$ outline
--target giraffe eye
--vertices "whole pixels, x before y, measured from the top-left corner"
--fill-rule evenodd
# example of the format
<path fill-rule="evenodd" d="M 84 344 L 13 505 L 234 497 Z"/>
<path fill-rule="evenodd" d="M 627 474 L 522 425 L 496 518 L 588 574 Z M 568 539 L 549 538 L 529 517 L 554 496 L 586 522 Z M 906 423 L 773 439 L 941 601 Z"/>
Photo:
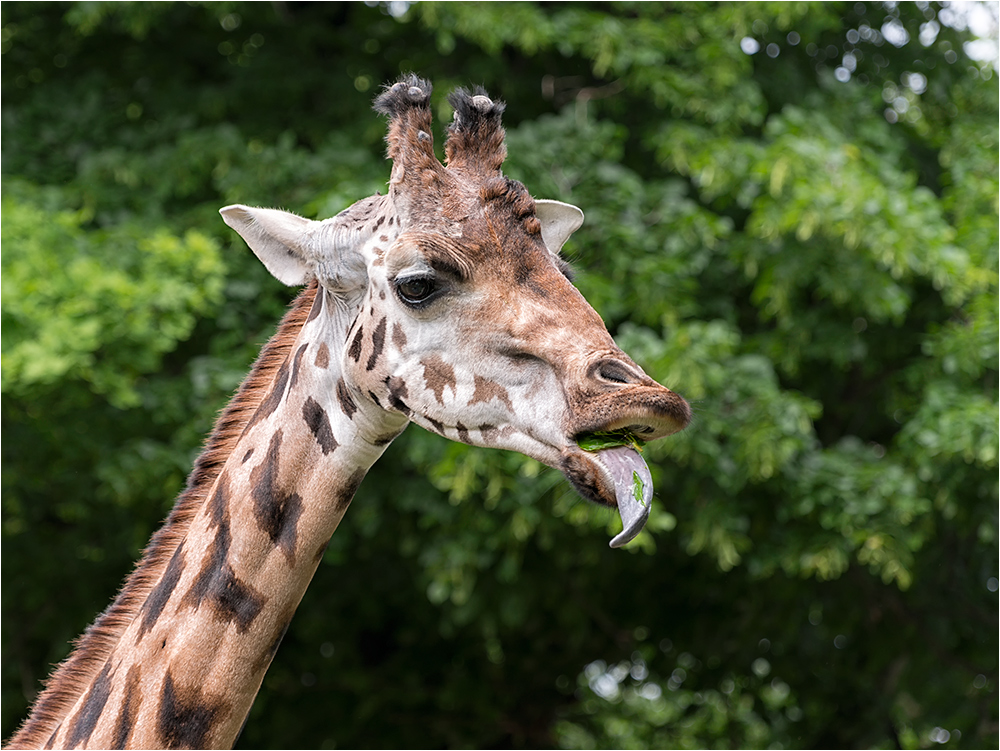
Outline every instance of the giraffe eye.
<path fill-rule="evenodd" d="M 438 289 L 435 279 L 429 276 L 416 276 L 397 280 L 395 286 L 397 294 L 404 303 L 413 306 L 419 305 L 428 301 Z"/>

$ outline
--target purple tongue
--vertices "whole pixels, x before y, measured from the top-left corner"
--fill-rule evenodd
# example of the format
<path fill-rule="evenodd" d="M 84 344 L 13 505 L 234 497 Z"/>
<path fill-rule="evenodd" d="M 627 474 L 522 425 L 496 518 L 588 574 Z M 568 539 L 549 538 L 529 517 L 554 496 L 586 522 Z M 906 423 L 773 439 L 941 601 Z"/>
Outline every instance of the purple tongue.
<path fill-rule="evenodd" d="M 611 547 L 621 547 L 633 539 L 643 528 L 648 517 L 653 490 L 653 485 L 648 467 L 639 453 L 633 448 L 622 446 L 599 451 L 598 455 L 614 481 L 618 509 L 623 525 L 623 530 L 609 542 Z"/>

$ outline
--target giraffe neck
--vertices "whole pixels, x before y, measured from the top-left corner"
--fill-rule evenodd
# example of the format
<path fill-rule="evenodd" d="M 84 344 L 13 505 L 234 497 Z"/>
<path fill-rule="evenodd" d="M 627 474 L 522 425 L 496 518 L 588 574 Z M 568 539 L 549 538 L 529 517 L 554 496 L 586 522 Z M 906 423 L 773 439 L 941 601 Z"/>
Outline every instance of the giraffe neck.
<path fill-rule="evenodd" d="M 296 308 L 310 309 L 305 321 L 275 337 L 295 338 L 250 416 L 225 427 L 233 434 L 227 451 L 219 450 L 212 473 L 203 468 L 201 499 L 187 510 L 184 527 L 173 530 L 172 542 L 153 552 L 161 563 L 128 609 L 116 617 L 122 628 L 99 649 L 83 640 L 76 652 L 91 650 L 88 678 L 62 699 L 62 711 L 54 711 L 40 743 L 58 747 L 227 747 L 234 743 L 267 669 L 331 537 L 366 471 L 407 423 L 351 393 L 340 376 L 341 351 L 331 351 L 327 342 L 346 340 L 350 314 L 330 294 L 312 287 L 301 296 Z M 143 570 L 142 563 L 118 599 L 125 597 Z M 60 690 L 60 671 L 53 678 L 45 694 Z M 86 656 L 73 654 L 67 664 Z"/>

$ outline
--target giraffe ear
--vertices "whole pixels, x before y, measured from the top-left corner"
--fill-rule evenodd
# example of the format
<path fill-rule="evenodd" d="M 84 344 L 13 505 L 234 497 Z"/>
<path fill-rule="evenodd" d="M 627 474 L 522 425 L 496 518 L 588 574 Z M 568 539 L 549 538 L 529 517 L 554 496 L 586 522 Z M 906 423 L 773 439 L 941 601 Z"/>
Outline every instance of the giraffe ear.
<path fill-rule="evenodd" d="M 582 210 L 575 206 L 554 200 L 536 199 L 536 215 L 541 225 L 542 239 L 546 246 L 554 255 L 558 255 L 562 247 L 572 233 L 582 225 L 584 218 Z"/>
<path fill-rule="evenodd" d="M 248 207 L 243 205 L 230 205 L 219 210 L 223 220 L 241 235 L 251 249 L 272 275 L 287 286 L 298 286 L 304 284 L 316 273 L 304 248 L 312 232 L 320 223 L 281 210 Z"/>

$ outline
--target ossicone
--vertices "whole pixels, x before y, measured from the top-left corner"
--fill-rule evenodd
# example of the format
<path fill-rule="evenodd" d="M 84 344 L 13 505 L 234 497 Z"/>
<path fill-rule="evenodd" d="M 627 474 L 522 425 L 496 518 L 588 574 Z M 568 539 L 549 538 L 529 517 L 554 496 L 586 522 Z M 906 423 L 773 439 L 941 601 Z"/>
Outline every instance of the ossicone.
<path fill-rule="evenodd" d="M 505 133 L 501 123 L 501 117 L 505 107 L 503 102 L 493 101 L 482 87 L 476 87 L 472 93 L 460 88 L 449 95 L 448 100 L 454 110 L 454 119 L 448 130 L 448 136 L 445 147 L 447 165 L 451 169 L 473 172 L 485 177 L 499 174 L 503 162 L 506 156 Z"/>
<path fill-rule="evenodd" d="M 430 104 L 431 84 L 411 73 L 384 89 L 374 102 L 375 110 L 390 117 L 387 135 L 387 155 L 393 162 L 390 184 L 390 195 L 398 210 L 405 216 L 414 217 L 429 197 L 436 196 L 439 204 L 445 169 L 434 153 L 432 130 L 432 113 Z"/>
<path fill-rule="evenodd" d="M 431 83 L 413 73 L 408 73 L 392 84 L 386 85 L 384 89 L 374 100 L 373 107 L 379 113 L 394 118 L 399 116 L 410 108 L 430 109 L 430 98 L 433 88 Z"/>

